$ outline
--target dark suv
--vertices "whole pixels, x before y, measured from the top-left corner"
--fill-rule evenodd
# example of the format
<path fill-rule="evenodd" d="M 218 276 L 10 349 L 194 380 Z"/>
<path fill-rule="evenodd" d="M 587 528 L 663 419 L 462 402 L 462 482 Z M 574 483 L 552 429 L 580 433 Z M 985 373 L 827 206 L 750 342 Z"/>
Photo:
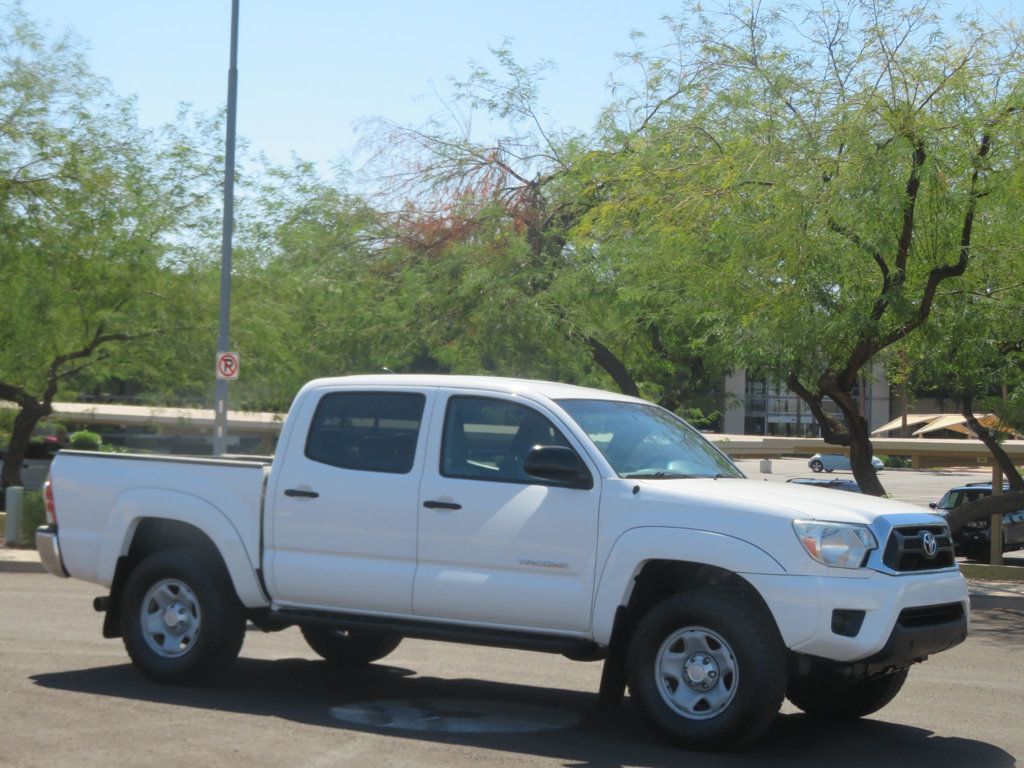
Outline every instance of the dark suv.
<path fill-rule="evenodd" d="M 990 520 L 988 518 L 967 523 L 954 534 L 954 543 L 957 554 L 984 561 L 988 560 L 990 553 Z M 933 509 L 944 516 L 962 505 L 992 495 L 992 482 L 978 482 L 955 487 L 946 492 L 940 501 L 929 505 Z M 1024 509 L 1003 514 L 1003 553 L 1024 549 Z M 1004 484 L 1003 491 L 1007 493 L 1010 489 L 1008 484 Z"/>

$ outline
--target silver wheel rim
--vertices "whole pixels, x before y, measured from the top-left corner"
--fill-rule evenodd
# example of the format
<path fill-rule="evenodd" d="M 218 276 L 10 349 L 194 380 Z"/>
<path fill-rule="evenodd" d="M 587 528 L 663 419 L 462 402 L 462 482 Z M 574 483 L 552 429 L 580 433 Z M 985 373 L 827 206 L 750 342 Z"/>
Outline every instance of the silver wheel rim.
<path fill-rule="evenodd" d="M 720 715 L 733 701 L 739 682 L 739 667 L 732 649 L 720 635 L 704 627 L 687 627 L 674 632 L 663 642 L 656 655 L 654 672 L 659 693 L 666 704 L 680 716 L 693 720 L 706 720 Z"/>
<path fill-rule="evenodd" d="M 201 609 L 195 594 L 184 582 L 176 579 L 163 579 L 152 586 L 146 593 L 141 604 L 140 619 L 143 636 L 148 647 L 158 655 L 165 658 L 181 657 L 193 648 L 198 637 L 201 625 Z"/>

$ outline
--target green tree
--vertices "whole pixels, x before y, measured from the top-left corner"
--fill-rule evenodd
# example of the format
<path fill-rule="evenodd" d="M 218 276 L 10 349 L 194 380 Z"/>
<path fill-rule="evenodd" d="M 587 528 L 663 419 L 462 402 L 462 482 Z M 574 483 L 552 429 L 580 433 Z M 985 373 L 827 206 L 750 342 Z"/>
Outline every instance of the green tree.
<path fill-rule="evenodd" d="M 542 376 L 605 385 L 610 379 L 624 394 L 651 396 L 674 410 L 693 403 L 693 393 L 721 387 L 722 372 L 701 336 L 694 333 L 695 319 L 678 308 L 667 314 L 651 300 L 644 286 L 630 282 L 629 248 L 592 249 L 573 233 L 590 210 L 605 199 L 601 178 L 613 154 L 596 150 L 587 136 L 554 128 L 540 106 L 541 84 L 550 62 L 523 67 L 506 47 L 494 50 L 496 73 L 478 64 L 466 80 L 454 83 L 454 106 L 448 118 L 417 129 L 379 121 L 370 135 L 385 196 L 397 209 L 391 219 L 394 238 L 408 253 L 406 265 L 415 277 L 405 287 L 420 296 L 420 316 L 429 318 L 425 342 L 430 357 L 452 370 Z M 479 110 L 508 129 L 486 144 L 471 139 L 468 127 L 472 121 L 456 109 Z"/>
<path fill-rule="evenodd" d="M 0 282 L 0 397 L 17 405 L 1 485 L 19 484 L 21 460 L 35 424 L 49 413 L 58 389 L 88 369 L 108 365 L 116 348 L 155 331 L 160 316 L 161 262 L 173 214 L 152 167 L 161 163 L 151 150 L 152 137 L 135 126 L 133 103 L 118 99 L 90 72 L 74 42 L 64 37 L 51 45 L 17 8 L 6 14 L 0 38 Z"/>
<path fill-rule="evenodd" d="M 605 145 L 617 157 L 608 202 L 591 212 L 591 235 L 600 248 L 624 238 L 641 242 L 647 258 L 633 264 L 645 284 L 697 306 L 741 366 L 774 373 L 808 404 L 828 443 L 849 447 L 854 474 L 865 493 L 884 493 L 873 468 L 869 427 L 853 392 L 873 359 L 926 324 L 940 288 L 998 253 L 997 238 L 1006 232 L 1006 217 L 1020 221 L 1022 200 L 1013 180 L 1023 146 L 1021 33 L 1014 25 L 985 29 L 972 20 L 957 20 L 951 33 L 924 7 L 854 0 L 821 6 L 801 19 L 760 3 L 726 6 L 714 14 L 697 8 L 676 23 L 677 45 L 671 52 L 636 56 L 649 74 L 643 88 L 621 100 L 605 121 Z M 824 405 L 826 397 L 838 406 L 843 419 L 832 419 Z"/>
<path fill-rule="evenodd" d="M 970 521 L 1020 509 L 1024 504 L 1024 481 L 1018 468 L 1002 447 L 1002 441 L 1014 431 L 1024 431 L 1024 411 L 1019 407 L 1024 398 L 1024 326 L 1019 322 L 1024 313 L 1024 285 L 1020 282 L 1024 261 L 1018 245 L 1022 232 L 1008 232 L 997 241 L 1002 253 L 1000 259 L 984 264 L 943 296 L 929 325 L 906 344 L 902 354 L 916 373 L 914 384 L 926 388 L 941 388 L 955 398 L 969 427 L 987 447 L 1010 487 L 1011 493 L 986 498 L 958 508 L 948 518 L 954 530 Z M 995 423 L 978 419 L 975 412 L 979 411 L 993 413 L 999 418 Z M 1020 220 L 1006 221 L 1009 228 L 1022 226 Z"/>

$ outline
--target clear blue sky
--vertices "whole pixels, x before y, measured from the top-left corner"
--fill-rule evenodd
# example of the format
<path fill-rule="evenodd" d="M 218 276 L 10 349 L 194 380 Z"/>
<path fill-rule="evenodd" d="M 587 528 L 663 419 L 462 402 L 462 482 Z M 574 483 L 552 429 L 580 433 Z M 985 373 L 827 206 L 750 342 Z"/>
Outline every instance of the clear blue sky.
<path fill-rule="evenodd" d="M 608 98 L 607 77 L 618 66 L 614 53 L 631 49 L 630 30 L 648 32 L 652 43 L 665 37 L 662 15 L 674 13 L 680 4 L 671 0 L 521 0 L 501 3 L 490 0 L 241 0 L 239 70 L 239 133 L 277 162 L 286 162 L 291 153 L 322 163 L 350 155 L 357 141 L 356 123 L 367 116 L 383 116 L 401 123 L 418 123 L 440 108 L 434 90 L 445 93 L 447 76 L 465 77 L 468 60 L 488 61 L 488 49 L 510 37 L 518 60 L 526 64 L 546 57 L 559 65 L 542 92 L 543 104 L 562 127 L 589 128 Z M 23 0 L 23 8 L 53 36 L 69 27 L 88 43 L 93 70 L 111 80 L 118 93 L 137 95 L 141 122 L 152 126 L 173 119 L 179 102 L 189 102 L 208 113 L 221 108 L 226 100 L 230 0 Z M 1009 9 L 1021 0 L 963 0 L 950 6 Z"/>
<path fill-rule="evenodd" d="M 276 161 L 286 161 L 291 152 L 322 163 L 351 151 L 356 142 L 355 123 L 368 116 L 384 116 L 402 123 L 418 123 L 440 108 L 433 89 L 445 92 L 447 76 L 466 76 L 468 60 L 488 61 L 488 48 L 500 45 L 505 37 L 514 38 L 513 49 L 523 64 L 550 57 L 559 67 L 543 93 L 544 103 L 562 126 L 590 127 L 607 97 L 607 75 L 617 66 L 614 53 L 631 48 L 629 33 L 633 28 L 662 33 L 661 16 L 675 8 L 670 0 L 601 1 L 522 0 L 510 4 L 473 0 L 411 1 L 241 0 L 239 62 L 239 133 Z M 230 0 L 24 0 L 23 9 L 53 35 L 69 27 L 88 43 L 91 66 L 122 94 L 137 94 L 141 121 L 149 126 L 173 119 L 178 102 L 190 102 L 206 112 L 221 108 L 226 100 Z"/>

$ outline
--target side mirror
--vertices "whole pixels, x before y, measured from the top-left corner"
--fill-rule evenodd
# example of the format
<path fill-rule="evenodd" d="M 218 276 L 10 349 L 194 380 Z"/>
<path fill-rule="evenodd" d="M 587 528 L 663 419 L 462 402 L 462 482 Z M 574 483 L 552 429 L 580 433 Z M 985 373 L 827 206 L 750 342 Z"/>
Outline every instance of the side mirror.
<path fill-rule="evenodd" d="M 937 502 L 930 502 L 928 506 L 932 509 L 936 509 L 937 507 Z"/>
<path fill-rule="evenodd" d="M 574 488 L 587 489 L 594 487 L 592 477 L 576 453 L 570 448 L 559 446 L 549 446 L 535 445 L 525 457 L 523 468 L 527 474 L 549 482 Z"/>

